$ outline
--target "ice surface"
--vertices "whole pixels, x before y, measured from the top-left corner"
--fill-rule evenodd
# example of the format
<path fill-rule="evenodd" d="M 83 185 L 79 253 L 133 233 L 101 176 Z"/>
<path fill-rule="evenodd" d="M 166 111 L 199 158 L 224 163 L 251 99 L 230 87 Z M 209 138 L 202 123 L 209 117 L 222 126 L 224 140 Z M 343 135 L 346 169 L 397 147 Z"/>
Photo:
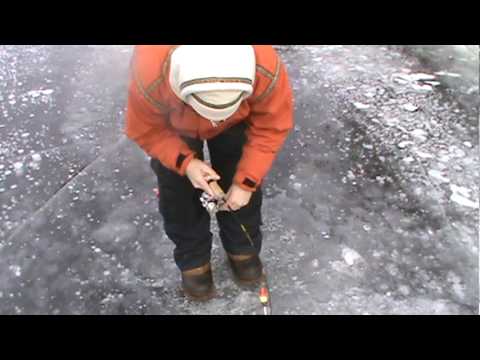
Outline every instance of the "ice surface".
<path fill-rule="evenodd" d="M 465 136 L 455 143 L 445 136 L 447 146 L 435 147 L 452 121 L 461 121 L 465 111 L 454 113 L 446 99 L 440 97 L 428 69 L 409 65 L 413 60 L 393 50 L 386 51 L 377 46 L 297 46 L 281 52 L 289 71 L 296 96 L 296 126 L 265 182 L 263 259 L 268 272 L 275 314 L 393 314 L 415 313 L 456 314 L 477 312 L 478 298 L 478 267 L 469 255 L 478 250 L 472 229 L 461 221 L 461 208 L 448 233 L 440 220 L 433 221 L 422 206 L 404 193 L 412 179 L 390 173 L 391 154 L 374 155 L 391 142 L 406 170 L 423 165 L 414 184 L 424 194 L 421 175 L 435 169 L 441 177 L 433 184 L 449 193 L 442 201 L 457 203 L 468 211 L 478 206 L 476 188 L 465 181 L 476 162 L 467 163 L 479 142 Z M 0 46 L 0 94 L 0 114 L 5 120 L 1 127 L 0 172 L 0 313 L 179 314 L 251 314 L 261 312 L 256 292 L 239 288 L 231 277 L 218 234 L 218 227 L 213 219 L 214 242 L 212 264 L 219 296 L 205 305 L 187 302 L 178 291 L 179 273 L 172 259 L 173 245 L 165 236 L 156 194 L 152 190 L 157 186 L 146 156 L 122 134 L 131 46 L 98 46 Z M 15 163 L 22 163 L 26 176 L 14 177 Z M 390 74 L 404 72 L 405 76 L 393 82 Z M 428 93 L 415 92 L 415 86 L 428 88 Z M 457 175 L 452 175 L 453 164 L 461 166 Z M 11 77 L 12 70 L 18 70 L 16 84 Z M 13 91 L 18 81 L 23 83 L 21 90 Z M 18 56 L 18 65 L 6 60 Z M 444 168 L 438 166 L 439 158 L 445 159 Z"/>

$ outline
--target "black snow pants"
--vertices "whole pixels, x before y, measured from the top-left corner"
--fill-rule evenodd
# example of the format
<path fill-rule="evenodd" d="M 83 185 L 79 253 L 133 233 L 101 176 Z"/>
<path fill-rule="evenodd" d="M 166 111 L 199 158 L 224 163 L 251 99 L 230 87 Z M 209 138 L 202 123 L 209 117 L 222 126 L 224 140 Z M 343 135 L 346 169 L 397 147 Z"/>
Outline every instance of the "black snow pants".
<path fill-rule="evenodd" d="M 187 271 L 204 265 L 210 261 L 212 242 L 212 234 L 210 230 L 210 215 L 202 206 L 199 199 L 202 191 L 194 188 L 187 176 L 183 177 L 164 167 L 157 159 L 151 159 L 151 166 L 158 178 L 159 192 L 159 209 L 163 219 L 164 229 L 168 237 L 175 245 L 174 260 L 181 271 Z M 248 240 L 238 224 L 229 212 L 219 212 L 217 216 L 220 232 L 220 238 L 224 248 L 229 254 L 236 255 L 260 254 L 262 243 L 261 222 L 262 191 L 260 187 L 253 195 L 248 205 L 236 212 L 237 217 L 245 226 L 253 239 L 255 250 L 251 246 Z M 241 123 L 210 139 L 207 143 L 213 169 L 221 176 L 219 184 L 226 193 L 231 186 L 246 138 L 246 123 Z M 198 139 L 183 138 L 190 148 L 196 152 L 199 159 L 203 159 L 203 150 L 204 142 Z"/>

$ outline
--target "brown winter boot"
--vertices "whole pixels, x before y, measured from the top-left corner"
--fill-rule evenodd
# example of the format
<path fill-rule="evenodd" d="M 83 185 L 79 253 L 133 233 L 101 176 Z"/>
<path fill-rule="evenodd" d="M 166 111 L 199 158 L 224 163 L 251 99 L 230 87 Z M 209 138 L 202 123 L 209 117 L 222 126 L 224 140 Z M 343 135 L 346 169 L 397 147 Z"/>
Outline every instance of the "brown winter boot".
<path fill-rule="evenodd" d="M 228 254 L 228 259 L 234 275 L 237 281 L 242 285 L 253 285 L 259 283 L 262 278 L 263 274 L 263 267 L 260 259 L 258 255 L 234 255 Z"/>
<path fill-rule="evenodd" d="M 215 294 L 215 290 L 210 263 L 208 263 L 201 267 L 186 271 L 182 272 L 182 287 L 185 295 L 190 299 L 196 301 L 205 301 L 209 300 L 213 298 Z"/>

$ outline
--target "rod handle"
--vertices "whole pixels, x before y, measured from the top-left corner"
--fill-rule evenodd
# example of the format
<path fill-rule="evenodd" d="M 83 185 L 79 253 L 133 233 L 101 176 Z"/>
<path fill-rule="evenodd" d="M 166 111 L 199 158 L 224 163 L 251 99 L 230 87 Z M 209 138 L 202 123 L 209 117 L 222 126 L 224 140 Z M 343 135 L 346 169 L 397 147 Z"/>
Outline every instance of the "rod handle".
<path fill-rule="evenodd" d="M 215 194 L 217 196 L 223 199 L 227 196 L 226 195 L 218 183 L 219 182 L 213 181 L 209 183 L 209 185 L 212 190 Z"/>

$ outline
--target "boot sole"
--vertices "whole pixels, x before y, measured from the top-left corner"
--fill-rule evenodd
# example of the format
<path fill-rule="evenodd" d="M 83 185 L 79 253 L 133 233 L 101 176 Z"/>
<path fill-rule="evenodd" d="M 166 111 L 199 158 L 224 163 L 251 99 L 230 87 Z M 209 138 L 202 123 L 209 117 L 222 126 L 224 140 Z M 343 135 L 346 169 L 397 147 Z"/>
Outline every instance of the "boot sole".
<path fill-rule="evenodd" d="M 264 275 L 262 271 L 262 273 L 257 279 L 249 280 L 244 280 L 239 278 L 236 274 L 233 268 L 229 259 L 227 257 L 226 261 L 230 270 L 233 279 L 236 284 L 241 287 L 251 287 L 255 286 L 260 285 L 263 280 L 264 280 Z"/>
<path fill-rule="evenodd" d="M 233 274 L 233 279 L 236 284 L 240 287 L 247 288 L 251 288 L 257 286 L 261 284 L 262 277 L 256 280 L 242 280 Z"/>
<path fill-rule="evenodd" d="M 211 290 L 208 294 L 202 296 L 198 296 L 190 293 L 189 292 L 182 288 L 181 287 L 181 291 L 185 297 L 189 300 L 197 302 L 206 302 L 214 298 L 217 294 L 216 290 L 215 288 Z"/>

